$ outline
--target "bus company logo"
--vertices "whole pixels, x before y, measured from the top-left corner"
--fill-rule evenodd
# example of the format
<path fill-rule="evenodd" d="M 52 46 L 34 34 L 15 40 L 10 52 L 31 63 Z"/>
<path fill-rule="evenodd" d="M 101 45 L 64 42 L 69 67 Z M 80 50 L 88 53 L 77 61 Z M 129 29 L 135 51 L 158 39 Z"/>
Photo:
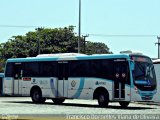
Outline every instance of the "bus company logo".
<path fill-rule="evenodd" d="M 33 79 L 31 84 L 36 84 L 36 79 Z"/>
<path fill-rule="evenodd" d="M 106 85 L 106 82 L 98 81 L 96 81 L 95 85 Z"/>
<path fill-rule="evenodd" d="M 33 79 L 33 83 L 37 82 L 36 81 L 36 79 Z"/>
<path fill-rule="evenodd" d="M 76 83 L 74 80 L 71 82 L 71 86 L 74 87 L 75 87 Z"/>

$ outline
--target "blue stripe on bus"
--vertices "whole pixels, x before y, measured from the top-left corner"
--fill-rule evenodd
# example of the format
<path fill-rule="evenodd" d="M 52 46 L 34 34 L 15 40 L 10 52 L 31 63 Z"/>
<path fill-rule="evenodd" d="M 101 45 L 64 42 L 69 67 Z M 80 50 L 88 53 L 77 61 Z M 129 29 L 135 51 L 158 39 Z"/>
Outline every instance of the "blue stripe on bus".
<path fill-rule="evenodd" d="M 39 58 L 33 57 L 35 58 L 20 58 L 12 59 L 8 59 L 7 62 L 30 62 L 43 61 L 57 61 L 58 58 L 47 58 L 49 57 L 43 58 Z"/>
<path fill-rule="evenodd" d="M 81 89 L 85 88 L 84 87 L 84 84 L 85 78 L 80 78 L 80 84 L 77 91 L 76 92 L 72 97 L 73 98 L 79 98 L 81 94 L 80 88 Z"/>
<path fill-rule="evenodd" d="M 52 94 L 56 96 L 55 93 L 56 93 L 55 90 L 54 83 L 54 79 L 50 79 L 50 86 L 52 93 Z"/>
<path fill-rule="evenodd" d="M 145 80 L 136 80 L 135 83 L 138 84 L 147 84 L 149 83 Z"/>
<path fill-rule="evenodd" d="M 52 93 L 55 97 L 62 96 L 58 90 L 58 88 L 57 90 L 54 83 L 54 79 L 50 79 L 50 85 Z M 56 79 L 55 80 L 56 82 Z M 57 80 L 57 82 L 58 82 L 58 81 Z"/>

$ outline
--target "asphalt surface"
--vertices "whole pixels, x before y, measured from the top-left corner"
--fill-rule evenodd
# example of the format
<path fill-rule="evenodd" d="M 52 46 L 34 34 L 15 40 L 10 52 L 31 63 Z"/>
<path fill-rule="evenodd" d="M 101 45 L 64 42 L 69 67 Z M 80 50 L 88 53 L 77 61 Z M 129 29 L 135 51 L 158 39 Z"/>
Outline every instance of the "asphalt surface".
<path fill-rule="evenodd" d="M 47 116 L 49 117 L 62 116 L 66 119 L 76 118 L 72 116 L 74 114 L 79 115 L 132 115 L 133 118 L 133 115 L 157 115 L 156 119 L 160 118 L 160 104 L 147 104 L 143 103 L 143 104 L 134 103 L 130 103 L 130 104 L 127 108 L 123 109 L 122 109 L 118 103 L 110 103 L 108 108 L 100 108 L 96 100 L 76 100 L 78 99 L 71 100 L 67 100 L 61 105 L 55 105 L 51 100 L 47 100 L 44 104 L 33 104 L 30 97 L 0 97 L 0 113 L 1 119 L 6 117 L 6 119 L 10 117 L 10 118 L 15 119 L 20 118 L 20 116 L 37 116 L 35 117 L 41 116 L 39 117 L 44 118 Z M 144 119 L 147 120 L 149 117 L 146 118 L 145 116 L 139 116 Z M 120 119 L 124 119 L 123 117 L 121 118 L 120 116 Z M 117 119 L 115 118 L 110 118 L 113 119 Z M 131 118 L 127 118 L 125 119 L 129 119 Z M 83 118 L 82 116 L 80 117 Z M 137 119 L 139 118 L 134 118 Z"/>

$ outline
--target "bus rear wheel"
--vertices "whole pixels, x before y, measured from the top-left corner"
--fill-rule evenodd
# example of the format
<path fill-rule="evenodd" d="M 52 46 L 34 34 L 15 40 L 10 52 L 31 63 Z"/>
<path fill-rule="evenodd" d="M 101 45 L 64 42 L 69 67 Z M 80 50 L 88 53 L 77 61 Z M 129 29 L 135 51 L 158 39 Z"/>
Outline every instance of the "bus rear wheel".
<path fill-rule="evenodd" d="M 108 107 L 109 101 L 109 97 L 108 93 L 104 92 L 99 92 L 98 99 L 98 103 L 100 107 Z"/>
<path fill-rule="evenodd" d="M 42 95 L 41 91 L 38 89 L 33 89 L 31 96 L 33 102 L 36 103 L 44 103 L 46 100 L 46 98 L 43 98 Z"/>
<path fill-rule="evenodd" d="M 66 100 L 64 99 L 56 98 L 52 98 L 52 101 L 56 104 L 61 104 Z"/>
<path fill-rule="evenodd" d="M 124 108 L 128 107 L 128 106 L 130 102 L 126 101 L 120 101 L 119 104 L 120 104 L 122 108 Z"/>

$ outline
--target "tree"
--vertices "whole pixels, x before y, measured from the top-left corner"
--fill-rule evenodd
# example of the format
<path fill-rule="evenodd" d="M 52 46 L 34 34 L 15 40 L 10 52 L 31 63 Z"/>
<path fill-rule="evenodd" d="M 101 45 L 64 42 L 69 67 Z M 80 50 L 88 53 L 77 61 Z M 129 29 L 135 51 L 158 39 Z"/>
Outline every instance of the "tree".
<path fill-rule="evenodd" d="M 93 54 L 112 54 L 112 52 L 110 52 L 108 46 L 103 43 L 97 42 L 87 42 L 83 48 L 82 50 L 84 54 L 85 53 L 90 55 Z"/>
<path fill-rule="evenodd" d="M 69 26 L 69 27 L 60 28 L 56 28 L 52 29 L 46 28 L 36 29 L 35 31 L 26 33 L 26 35 L 22 36 L 23 35 L 14 36 L 5 43 L 0 44 L 0 53 L 5 59 L 12 58 L 31 57 L 33 57 L 37 55 L 38 53 L 38 40 L 40 43 L 40 50 L 41 54 L 61 53 L 67 53 L 76 52 L 77 54 L 78 48 L 77 50 L 78 42 L 78 36 L 75 35 L 73 26 Z M 87 42 L 84 47 L 84 44 L 81 45 L 81 51 L 82 53 L 91 54 L 110 53 L 109 48 L 104 43 L 94 42 Z M 81 40 L 82 41 L 83 41 L 82 37 Z M 85 46 L 85 50 L 84 48 Z"/>
<path fill-rule="evenodd" d="M 5 60 L 9 58 L 16 58 L 29 57 L 33 57 L 38 55 L 38 41 L 40 44 L 40 53 L 42 54 L 61 53 L 77 53 L 78 51 L 78 36 L 75 35 L 73 26 L 68 26 L 70 27 L 58 28 L 51 29 L 47 28 L 43 28 L 39 29 L 40 28 L 35 29 L 35 31 L 29 32 L 25 34 L 27 35 L 21 36 L 23 35 L 14 36 L 5 43 L 1 43 L 0 46 L 0 72 L 2 72 L 4 68 L 5 64 Z M 81 46 L 80 53 L 91 54 L 113 53 L 111 52 L 110 52 L 108 47 L 104 43 L 94 42 L 88 42 L 84 44 L 83 42 L 83 38 L 81 38 Z"/>

